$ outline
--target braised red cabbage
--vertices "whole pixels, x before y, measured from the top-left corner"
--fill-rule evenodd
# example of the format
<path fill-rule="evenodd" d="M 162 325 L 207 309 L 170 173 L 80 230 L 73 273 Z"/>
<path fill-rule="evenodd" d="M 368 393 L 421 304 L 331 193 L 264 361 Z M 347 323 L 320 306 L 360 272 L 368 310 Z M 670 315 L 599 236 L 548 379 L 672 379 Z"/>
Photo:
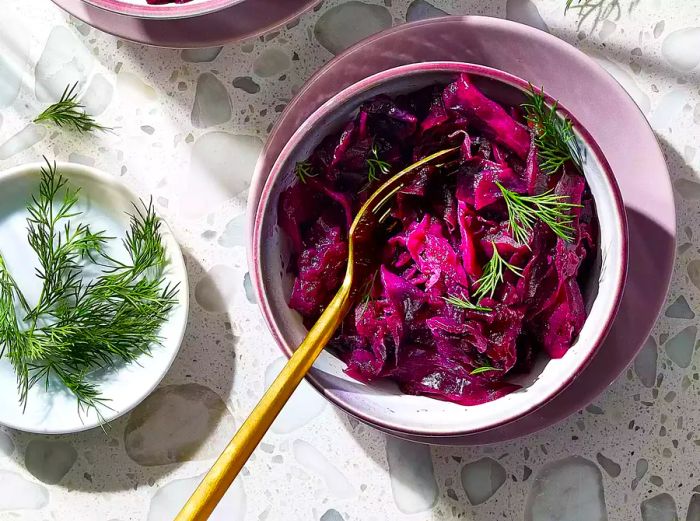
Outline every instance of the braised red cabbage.
<path fill-rule="evenodd" d="M 394 99 L 381 95 L 363 104 L 355 118 L 339 133 L 327 136 L 300 167 L 297 180 L 279 197 L 279 224 L 289 240 L 293 256 L 290 268 L 296 277 L 289 304 L 311 326 L 341 284 L 347 258 L 347 234 L 354 215 L 369 194 L 393 173 L 432 153 L 454 146 L 460 146 L 460 160 L 452 173 L 438 172 L 435 166 L 423 166 L 397 198 L 391 215 L 398 224 L 382 248 L 381 267 L 330 343 L 333 350 L 347 365 L 346 374 L 367 383 L 381 378 L 395 381 L 404 393 L 423 395 L 467 405 L 491 401 L 516 389 L 509 377 L 530 370 L 534 357 L 541 351 L 554 358 L 563 356 L 579 334 L 586 316 L 581 286 L 592 259 L 597 229 L 593 201 L 583 176 L 570 163 L 547 176 L 538 167 L 535 133 L 518 107 L 505 107 L 485 96 L 465 74 L 449 85 L 431 87 Z M 508 212 L 501 187 L 526 196 L 552 191 L 578 206 L 572 209 L 572 236 L 567 241 L 539 222 L 533 226 L 526 244 L 518 243 L 509 227 Z M 446 300 L 453 296 L 476 303 L 474 296 L 486 265 L 496 252 L 514 270 L 506 269 L 498 287 L 467 310 Z M 369 163 L 387 167 L 368 181 Z"/>

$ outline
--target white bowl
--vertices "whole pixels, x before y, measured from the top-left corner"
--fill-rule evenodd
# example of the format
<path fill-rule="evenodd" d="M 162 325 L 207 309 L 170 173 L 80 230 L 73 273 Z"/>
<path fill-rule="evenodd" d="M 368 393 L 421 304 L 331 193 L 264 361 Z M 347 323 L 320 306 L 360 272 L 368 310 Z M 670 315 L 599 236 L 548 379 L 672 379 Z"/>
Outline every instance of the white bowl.
<path fill-rule="evenodd" d="M 520 390 L 491 402 L 475 406 L 464 406 L 420 396 L 404 395 L 391 381 L 363 384 L 343 374 L 345 364 L 328 351 L 322 352 L 307 379 L 331 401 L 359 419 L 386 431 L 399 435 L 434 437 L 451 437 L 482 431 L 514 420 L 545 404 L 572 382 L 597 352 L 609 330 L 620 302 L 627 271 L 627 234 L 626 219 L 620 193 L 608 164 L 588 132 L 562 107 L 572 121 L 583 152 L 583 170 L 595 202 L 600 229 L 598 257 L 584 292 L 588 316 L 577 340 L 561 359 L 539 358 L 530 374 L 514 381 L 523 386 Z M 287 242 L 277 224 L 277 202 L 280 194 L 293 180 L 293 164 L 306 158 L 325 136 L 337 131 L 353 116 L 362 102 L 380 93 L 394 95 L 412 92 L 433 84 L 447 84 L 462 72 L 468 73 L 486 94 L 495 100 L 514 105 L 522 103 L 528 82 L 504 72 L 479 65 L 451 62 L 430 62 L 402 66 L 376 74 L 345 89 L 325 103 L 301 125 L 280 155 L 267 180 L 255 218 L 252 261 L 254 286 L 267 324 L 281 348 L 289 356 L 307 333 L 299 315 L 287 306 L 293 277 L 284 269 L 290 256 Z"/>
<path fill-rule="evenodd" d="M 163 221 L 161 231 L 169 262 L 165 275 L 171 283 L 179 283 L 178 303 L 161 329 L 162 345 L 153 347 L 150 355 L 143 355 L 134 363 L 118 365 L 115 370 L 90 374 L 90 381 L 98 385 L 109 407 L 99 409 L 105 421 L 111 421 L 132 409 L 153 391 L 168 370 L 178 351 L 185 331 L 188 309 L 188 292 L 187 273 L 180 249 L 169 227 Z M 0 361 L 0 424 L 23 431 L 50 434 L 77 432 L 101 425 L 100 419 L 94 410 L 79 412 L 75 397 L 59 384 L 52 384 L 47 391 L 41 382 L 30 390 L 25 411 L 19 402 L 16 375 L 9 361 L 4 357 Z M 0 174 L 0 251 L 6 260 L 9 270 L 30 301 L 37 299 L 41 284 L 34 271 L 38 264 L 38 259 L 28 243 L 26 230 L 27 204 L 38 189 L 41 164 L 36 163 L 16 167 Z M 72 188 L 81 187 L 78 209 L 84 211 L 84 222 L 90 223 L 94 230 L 105 230 L 108 236 L 122 238 L 129 225 L 129 213 L 133 213 L 132 203 L 140 204 L 139 198 L 118 179 L 99 170 L 78 164 L 57 163 L 58 172 L 68 179 Z M 124 256 L 121 244 L 115 246 L 115 254 Z"/>

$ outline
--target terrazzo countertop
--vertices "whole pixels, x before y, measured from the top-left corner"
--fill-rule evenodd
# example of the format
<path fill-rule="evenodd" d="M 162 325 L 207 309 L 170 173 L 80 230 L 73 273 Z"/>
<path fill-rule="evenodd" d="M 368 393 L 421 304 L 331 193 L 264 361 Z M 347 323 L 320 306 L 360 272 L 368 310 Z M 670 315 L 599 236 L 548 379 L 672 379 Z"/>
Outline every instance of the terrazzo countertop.
<path fill-rule="evenodd" d="M 356 40 L 392 25 L 445 12 L 507 17 L 551 32 L 593 56 L 629 91 L 661 138 L 676 188 L 679 236 L 675 275 L 665 311 L 637 359 L 601 397 L 569 419 L 524 439 L 481 448 L 429 447 L 389 438 L 334 409 L 304 382 L 219 507 L 213 520 L 475 520 L 600 521 L 605 520 L 700 521 L 700 419 L 696 313 L 700 311 L 700 153 L 700 0 L 595 0 L 585 21 L 563 11 L 564 0 L 403 0 L 329 1 L 278 32 L 221 48 L 187 51 L 149 48 L 108 36 L 67 16 L 47 0 L 3 0 L 0 18 L 0 170 L 45 156 L 93 165 L 121 177 L 145 197 L 152 193 L 158 209 L 171 224 L 185 252 L 194 302 L 182 351 L 160 387 L 135 411 L 102 430 L 55 437 L 31 435 L 0 428 L 0 520 L 169 521 L 284 362 L 263 323 L 251 291 L 244 252 L 246 195 L 254 165 L 267 133 L 287 103 L 313 71 Z M 117 132 L 84 137 L 26 123 L 75 80 L 80 82 L 88 110 Z"/>

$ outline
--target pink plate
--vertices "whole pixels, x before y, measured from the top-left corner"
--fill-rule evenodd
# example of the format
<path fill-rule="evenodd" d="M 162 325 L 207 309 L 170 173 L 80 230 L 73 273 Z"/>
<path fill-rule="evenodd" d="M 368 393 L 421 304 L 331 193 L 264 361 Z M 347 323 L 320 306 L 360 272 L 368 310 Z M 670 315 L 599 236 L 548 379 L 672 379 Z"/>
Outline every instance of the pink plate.
<path fill-rule="evenodd" d="M 213 12 L 192 18 L 162 19 L 139 18 L 116 13 L 96 7 L 81 0 L 52 0 L 60 7 L 75 17 L 100 30 L 122 38 L 144 44 L 162 47 L 187 48 L 210 47 L 248 38 L 273 30 L 296 18 L 317 4 L 320 0 L 265 0 L 265 9 L 251 8 L 250 1 L 246 0 Z"/>
<path fill-rule="evenodd" d="M 407 63 L 438 60 L 471 62 L 503 70 L 544 87 L 549 94 L 558 99 L 574 114 L 599 145 L 614 172 L 622 193 L 628 218 L 630 259 L 627 284 L 618 316 L 605 343 L 591 363 L 568 388 L 544 406 L 516 420 L 485 431 L 453 437 L 409 436 L 416 441 L 445 444 L 481 444 L 498 442 L 529 434 L 554 423 L 577 411 L 595 398 L 625 369 L 648 336 L 664 301 L 670 280 L 675 250 L 675 210 L 670 180 L 664 159 L 651 129 L 633 101 L 619 84 L 587 56 L 562 40 L 531 27 L 495 18 L 470 16 L 431 19 L 396 27 L 360 42 L 331 61 L 312 78 L 289 105 L 273 130 L 258 163 L 249 198 L 250 230 L 264 183 L 279 153 L 300 124 L 325 101 L 347 86 L 380 71 Z M 539 57 L 535 67 L 531 56 Z"/>

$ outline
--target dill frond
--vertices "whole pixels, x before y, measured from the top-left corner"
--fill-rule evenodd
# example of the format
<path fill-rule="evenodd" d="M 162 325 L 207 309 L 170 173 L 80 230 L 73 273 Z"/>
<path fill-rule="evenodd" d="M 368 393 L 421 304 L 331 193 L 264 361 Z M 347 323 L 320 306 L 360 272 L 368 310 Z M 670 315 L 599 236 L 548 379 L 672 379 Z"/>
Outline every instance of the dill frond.
<path fill-rule="evenodd" d="M 526 103 L 522 104 L 526 119 L 530 122 L 535 133 L 535 142 L 537 149 L 540 169 L 546 174 L 555 174 L 563 165 L 569 161 L 573 162 L 580 171 L 581 167 L 581 152 L 573 131 L 571 121 L 558 115 L 556 102 L 551 106 L 547 106 L 545 99 L 541 91 L 536 91 L 534 87 L 530 84 L 530 90 L 527 94 L 528 99 Z"/>
<path fill-rule="evenodd" d="M 135 209 L 123 244 L 130 261 L 120 262 L 104 253 L 109 239 L 104 232 L 94 232 L 85 224 L 72 222 L 83 214 L 76 207 L 79 191 L 73 189 L 49 162 L 42 170 L 39 190 L 28 206 L 28 241 L 40 260 L 37 275 L 42 281 L 42 289 L 37 304 L 31 308 L 12 277 L 0 254 L 0 356 L 6 356 L 15 368 L 20 403 L 26 405 L 29 390 L 41 382 L 46 388 L 53 382 L 59 383 L 75 396 L 79 410 L 97 409 L 106 405 L 97 385 L 90 381 L 89 374 L 97 369 L 111 369 L 122 363 L 134 362 L 139 356 L 149 353 L 152 346 L 161 343 L 160 330 L 177 302 L 178 287 L 167 283 L 163 274 L 167 260 L 160 230 L 160 222 L 151 203 Z M 87 282 L 82 278 L 83 270 L 90 264 L 100 267 L 100 275 Z"/>
<path fill-rule="evenodd" d="M 538 219 L 545 224 L 559 237 L 568 242 L 573 241 L 575 230 L 572 224 L 574 219 L 571 210 L 582 205 L 567 202 L 570 196 L 555 194 L 550 190 L 541 194 L 532 196 L 519 194 L 503 187 L 500 183 L 496 182 L 505 200 L 508 212 L 509 226 L 514 238 L 521 244 L 526 244 L 530 233 Z"/>
<path fill-rule="evenodd" d="M 454 295 L 451 295 L 443 298 L 447 303 L 453 306 L 458 308 L 467 310 L 487 312 L 492 311 L 492 309 L 487 307 L 481 306 L 474 304 L 467 299 L 463 297 L 459 297 Z"/>
<path fill-rule="evenodd" d="M 498 285 L 503 282 L 506 269 L 520 277 L 522 276 L 522 269 L 511 264 L 504 260 L 500 255 L 495 244 L 492 241 L 493 253 L 491 258 L 484 268 L 482 276 L 477 281 L 478 287 L 474 294 L 477 300 L 487 295 L 492 298 L 498 286 Z"/>
<path fill-rule="evenodd" d="M 49 106 L 32 121 L 36 123 L 43 122 L 51 122 L 55 124 L 59 127 L 64 127 L 71 128 L 79 133 L 87 133 L 94 130 L 105 131 L 113 130 L 111 128 L 100 125 L 92 116 L 85 111 L 85 107 L 77 100 L 77 88 L 78 84 L 77 82 L 72 85 L 68 85 L 65 89 L 59 101 Z"/>
<path fill-rule="evenodd" d="M 389 175 L 392 166 L 387 162 L 379 159 L 378 154 L 378 150 L 376 144 L 373 144 L 371 151 L 372 156 L 366 160 L 368 168 L 368 178 L 369 182 L 375 181 L 379 180 L 380 175 Z"/>

